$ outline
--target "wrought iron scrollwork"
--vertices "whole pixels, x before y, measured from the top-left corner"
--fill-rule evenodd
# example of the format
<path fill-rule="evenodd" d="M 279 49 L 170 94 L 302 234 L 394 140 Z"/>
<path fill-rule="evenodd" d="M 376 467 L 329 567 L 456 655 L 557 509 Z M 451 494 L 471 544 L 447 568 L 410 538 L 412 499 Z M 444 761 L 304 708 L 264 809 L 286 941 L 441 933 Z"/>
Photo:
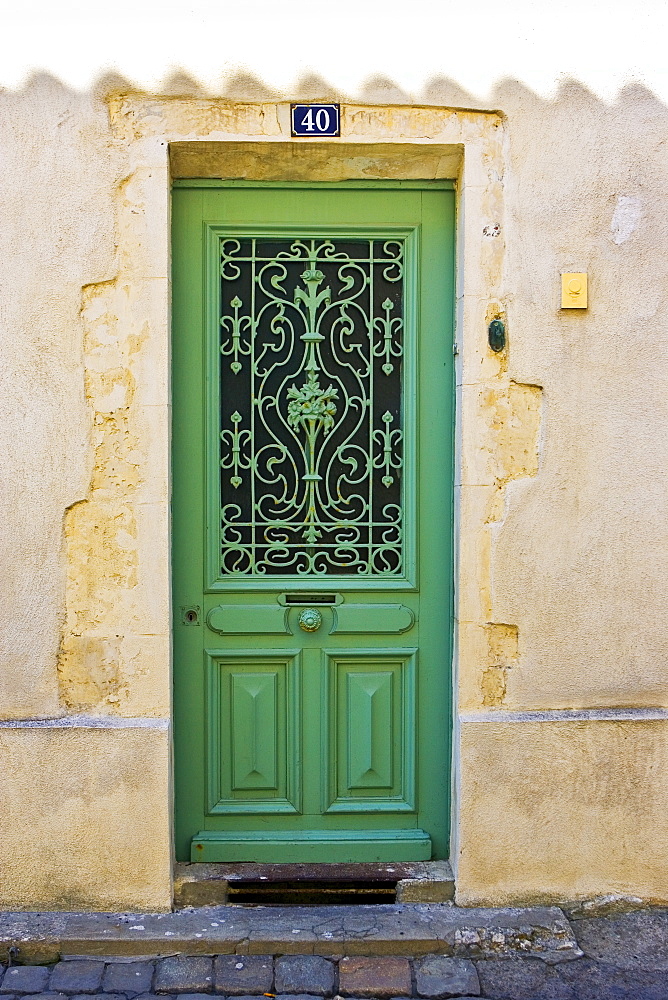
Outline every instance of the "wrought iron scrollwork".
<path fill-rule="evenodd" d="M 402 395 L 404 246 L 402 240 L 250 238 L 220 238 L 221 309 L 220 550 L 222 574 L 261 577 L 269 575 L 321 575 L 394 576 L 403 573 L 403 429 Z"/>

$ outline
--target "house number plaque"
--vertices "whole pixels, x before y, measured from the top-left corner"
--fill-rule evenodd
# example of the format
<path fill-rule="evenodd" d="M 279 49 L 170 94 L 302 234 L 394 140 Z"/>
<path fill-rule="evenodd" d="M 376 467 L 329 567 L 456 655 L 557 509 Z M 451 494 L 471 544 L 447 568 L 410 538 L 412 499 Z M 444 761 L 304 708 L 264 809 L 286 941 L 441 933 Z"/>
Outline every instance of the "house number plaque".
<path fill-rule="evenodd" d="M 291 136 L 296 137 L 340 137 L 340 104 L 291 104 Z"/>

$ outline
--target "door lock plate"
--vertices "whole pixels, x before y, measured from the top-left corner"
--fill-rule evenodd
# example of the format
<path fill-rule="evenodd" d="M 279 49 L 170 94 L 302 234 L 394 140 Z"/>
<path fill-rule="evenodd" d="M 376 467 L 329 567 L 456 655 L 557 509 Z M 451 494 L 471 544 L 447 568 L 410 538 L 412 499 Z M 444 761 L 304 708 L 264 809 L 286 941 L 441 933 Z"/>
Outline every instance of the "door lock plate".
<path fill-rule="evenodd" d="M 181 606 L 181 621 L 183 625 L 194 626 L 200 626 L 201 622 L 201 610 L 200 606 Z"/>

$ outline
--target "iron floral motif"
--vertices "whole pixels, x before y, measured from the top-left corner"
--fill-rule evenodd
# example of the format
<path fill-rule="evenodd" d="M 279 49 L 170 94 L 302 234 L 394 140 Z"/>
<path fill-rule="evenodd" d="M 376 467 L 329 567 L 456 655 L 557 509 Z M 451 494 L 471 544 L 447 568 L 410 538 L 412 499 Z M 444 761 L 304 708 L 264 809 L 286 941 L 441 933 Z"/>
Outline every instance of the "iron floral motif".
<path fill-rule="evenodd" d="M 232 316 L 222 316 L 220 322 L 223 329 L 230 333 L 230 340 L 224 342 L 220 347 L 221 354 L 234 357 L 230 367 L 234 374 L 238 374 L 243 366 L 238 357 L 250 354 L 251 347 L 248 341 L 242 342 L 242 332 L 252 332 L 252 319 L 248 316 L 239 316 L 239 310 L 243 304 L 242 300 L 236 295 L 229 303 L 234 312 Z"/>
<path fill-rule="evenodd" d="M 321 478 L 316 471 L 316 440 L 321 429 L 325 435 L 333 428 L 336 409 L 333 400 L 337 398 L 339 392 L 331 385 L 322 392 L 315 373 L 312 369 L 308 374 L 306 382 L 299 390 L 294 385 L 287 391 L 288 405 L 288 424 L 294 428 L 302 427 L 306 434 L 308 450 L 308 459 L 307 472 L 301 477 L 308 487 L 309 497 L 303 538 L 312 546 L 322 534 L 317 525 L 316 495 L 315 488 Z"/>

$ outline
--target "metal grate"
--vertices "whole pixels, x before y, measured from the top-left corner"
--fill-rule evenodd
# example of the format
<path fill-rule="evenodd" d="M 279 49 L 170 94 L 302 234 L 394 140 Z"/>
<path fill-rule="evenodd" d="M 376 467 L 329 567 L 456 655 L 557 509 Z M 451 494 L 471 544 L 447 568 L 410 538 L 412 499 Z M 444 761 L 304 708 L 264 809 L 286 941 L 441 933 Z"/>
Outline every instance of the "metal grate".
<path fill-rule="evenodd" d="M 404 322 L 404 240 L 398 239 L 220 237 L 220 391 L 220 554 L 222 575 L 261 578 L 274 575 L 392 577 L 403 573 L 403 453 L 402 370 Z"/>
<path fill-rule="evenodd" d="M 237 881 L 228 887 L 228 902 L 240 905 L 347 905 L 391 904 L 395 902 L 397 880 L 376 880 L 296 881 L 271 881 L 257 880 Z"/>

